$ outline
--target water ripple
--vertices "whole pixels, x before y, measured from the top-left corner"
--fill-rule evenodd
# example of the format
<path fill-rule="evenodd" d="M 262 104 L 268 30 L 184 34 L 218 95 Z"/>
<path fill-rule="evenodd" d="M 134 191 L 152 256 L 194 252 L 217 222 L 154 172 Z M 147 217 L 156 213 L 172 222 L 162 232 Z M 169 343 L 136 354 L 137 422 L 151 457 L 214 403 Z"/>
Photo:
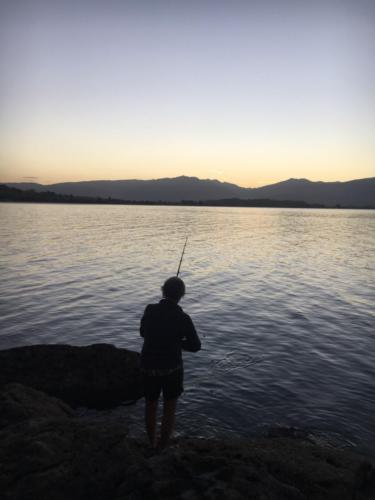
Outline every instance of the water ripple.
<path fill-rule="evenodd" d="M 374 273 L 375 213 L 371 211 L 219 208 L 0 204 L 1 271 L 0 348 L 25 344 L 66 342 L 77 345 L 104 342 L 140 350 L 142 342 L 138 332 L 140 318 L 146 304 L 158 300 L 160 286 L 166 277 L 175 273 L 186 232 L 189 239 L 181 274 L 186 281 L 187 293 L 182 305 L 192 316 L 203 341 L 203 350 L 195 355 L 186 355 L 186 388 L 178 409 L 179 432 L 198 435 L 252 435 L 268 425 L 282 424 L 311 429 L 317 439 L 353 444 L 368 449 L 375 449 L 374 400 L 375 370 L 372 356 L 375 349 Z M 136 431 L 142 432 L 142 405 L 124 409 Z"/>

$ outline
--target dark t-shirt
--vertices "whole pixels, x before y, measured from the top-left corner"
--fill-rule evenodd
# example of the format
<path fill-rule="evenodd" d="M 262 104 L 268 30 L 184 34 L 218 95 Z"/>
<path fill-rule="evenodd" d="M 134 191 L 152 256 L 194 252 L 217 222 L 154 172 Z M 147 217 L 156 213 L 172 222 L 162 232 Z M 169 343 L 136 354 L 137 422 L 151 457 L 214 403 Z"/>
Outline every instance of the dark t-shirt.
<path fill-rule="evenodd" d="M 167 299 L 163 299 L 157 304 L 149 304 L 146 308 L 141 321 L 140 334 L 144 338 L 144 342 L 141 354 L 141 367 L 144 369 L 171 369 L 182 366 L 182 355 L 181 350 L 193 352 L 199 351 L 201 347 L 201 343 L 190 316 L 183 311 L 182 308 L 172 301 Z"/>

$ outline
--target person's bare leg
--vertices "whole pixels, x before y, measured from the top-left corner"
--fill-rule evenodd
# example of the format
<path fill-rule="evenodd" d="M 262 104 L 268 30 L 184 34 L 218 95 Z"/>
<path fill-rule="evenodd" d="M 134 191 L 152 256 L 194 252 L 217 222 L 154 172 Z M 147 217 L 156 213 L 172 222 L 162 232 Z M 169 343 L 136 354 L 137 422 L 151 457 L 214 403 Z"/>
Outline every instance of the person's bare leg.
<path fill-rule="evenodd" d="M 165 448 L 168 444 L 174 429 L 176 408 L 177 402 L 177 398 L 172 400 L 163 400 L 163 415 L 162 419 L 161 432 L 160 447 L 161 449 Z"/>
<path fill-rule="evenodd" d="M 146 401 L 145 408 L 145 422 L 146 430 L 150 444 L 154 449 L 156 446 L 156 426 L 157 418 L 158 400 L 154 401 Z"/>

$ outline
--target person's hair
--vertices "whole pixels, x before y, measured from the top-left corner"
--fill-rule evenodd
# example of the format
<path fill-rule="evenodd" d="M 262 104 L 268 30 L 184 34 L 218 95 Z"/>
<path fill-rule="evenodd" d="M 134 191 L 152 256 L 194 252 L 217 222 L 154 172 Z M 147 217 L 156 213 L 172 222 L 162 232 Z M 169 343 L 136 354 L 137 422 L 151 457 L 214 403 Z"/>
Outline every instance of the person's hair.
<path fill-rule="evenodd" d="M 162 292 L 164 297 L 178 301 L 184 296 L 185 292 L 185 285 L 182 279 L 175 276 L 166 280 L 162 287 Z"/>

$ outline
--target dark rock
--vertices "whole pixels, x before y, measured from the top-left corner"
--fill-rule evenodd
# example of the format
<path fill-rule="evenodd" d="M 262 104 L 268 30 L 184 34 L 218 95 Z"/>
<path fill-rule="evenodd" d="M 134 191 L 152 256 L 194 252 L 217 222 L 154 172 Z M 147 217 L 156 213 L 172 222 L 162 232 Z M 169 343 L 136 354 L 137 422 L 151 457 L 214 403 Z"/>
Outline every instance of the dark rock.
<path fill-rule="evenodd" d="M 322 448 L 308 442 L 287 438 L 223 441 L 193 439 L 180 441 L 177 448 L 171 448 L 158 455 L 141 461 L 132 470 L 131 476 L 123 481 L 117 491 L 116 500 L 135 499 L 173 499 L 190 500 L 213 499 L 294 500 L 370 500 L 375 498 L 375 477 L 373 467 L 360 457 L 340 450 Z M 202 450 L 206 450 L 207 456 L 202 458 Z"/>
<path fill-rule="evenodd" d="M 258 500 L 373 500 L 375 492 L 374 469 L 361 458 L 346 452 L 319 447 L 313 444 L 288 438 L 225 441 L 193 439 L 178 441 L 177 445 L 158 454 L 152 454 L 144 443 L 127 437 L 127 428 L 120 422 L 94 423 L 67 415 L 42 417 L 36 412 L 31 418 L 8 425 L 0 430 L 0 484 L 1 500 L 143 500 L 147 499 L 158 500 L 176 499 L 187 500 L 249 499 Z M 202 449 L 207 451 L 206 457 L 202 457 Z M 54 399 L 47 404 L 52 407 L 55 403 Z"/>
<path fill-rule="evenodd" d="M 74 412 L 71 408 L 59 399 L 46 396 L 44 393 L 17 383 L 13 383 L 4 386 L 0 394 L 0 429 L 9 425 L 33 418 L 64 418 L 73 416 Z"/>
<path fill-rule="evenodd" d="M 73 407 L 82 406 L 101 409 L 116 406 L 126 400 L 137 400 L 143 396 L 143 390 L 139 362 L 139 354 L 130 350 L 115 347 L 109 344 L 97 344 L 88 346 L 50 345 L 36 345 L 19 347 L 0 351 L 0 388 L 9 382 L 17 382 L 42 391 L 51 396 L 58 397 Z"/>
<path fill-rule="evenodd" d="M 136 450 L 130 448 L 126 440 L 127 428 L 122 422 L 115 422 L 95 424 L 75 418 L 71 409 L 62 402 L 29 388 L 16 384 L 6 386 L 0 394 L 0 412 L 6 410 L 2 420 L 5 425 L 0 430 L 0 500 L 78 500 L 84 499 L 101 500 L 113 498 L 117 487 L 127 476 L 127 468 L 135 462 L 139 462 L 142 458 Z M 22 411 L 22 401 L 26 405 Z"/>
<path fill-rule="evenodd" d="M 0 395 L 0 500 L 180 500 L 323 500 L 375 500 L 375 478 L 374 467 L 364 459 L 346 451 L 322 447 L 303 439 L 287 437 L 226 440 L 200 439 L 175 439 L 173 446 L 159 454 L 155 453 L 141 441 L 129 438 L 126 425 L 120 420 L 103 420 L 99 423 L 77 417 L 67 405 L 34 389 L 13 383 L 2 387 Z M 30 352 L 26 349 L 26 359 Z"/>
<path fill-rule="evenodd" d="M 101 500 L 113 498 L 117 487 L 127 476 L 127 468 L 136 460 L 135 453 L 128 445 L 126 440 L 127 430 L 125 425 L 102 425 L 83 423 L 73 418 L 50 418 L 48 419 L 34 419 L 9 426 L 0 431 L 0 491 L 2 500 L 79 500 Z"/>

